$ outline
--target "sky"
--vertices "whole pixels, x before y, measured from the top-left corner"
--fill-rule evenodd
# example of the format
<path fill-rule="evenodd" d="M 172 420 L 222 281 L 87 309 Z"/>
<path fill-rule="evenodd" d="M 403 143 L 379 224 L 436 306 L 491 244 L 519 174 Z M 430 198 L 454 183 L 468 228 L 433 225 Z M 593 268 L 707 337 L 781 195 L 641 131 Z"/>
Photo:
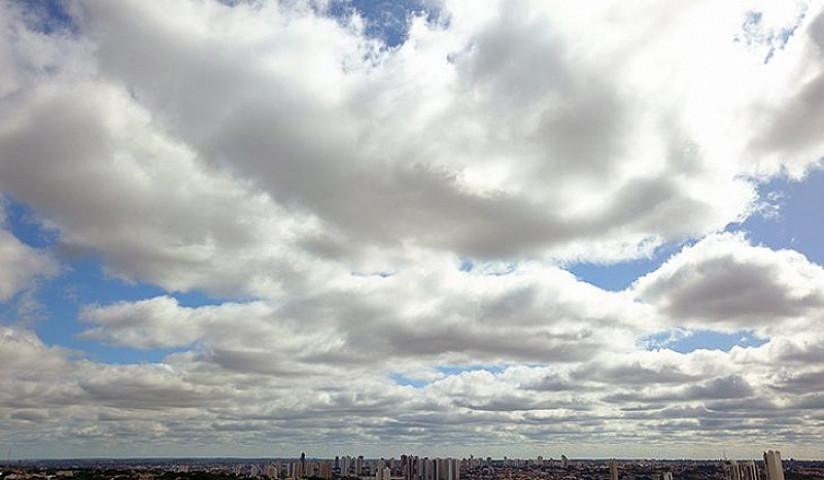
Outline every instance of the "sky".
<path fill-rule="evenodd" d="M 573 5 L 559 0 L 0 0 L 0 456 L 8 458 L 187 456 L 280 457 L 306 455 L 556 457 L 758 458 L 765 449 L 780 449 L 784 458 L 824 458 L 824 170 L 824 8 L 821 1 L 783 0 L 602 0 Z"/>

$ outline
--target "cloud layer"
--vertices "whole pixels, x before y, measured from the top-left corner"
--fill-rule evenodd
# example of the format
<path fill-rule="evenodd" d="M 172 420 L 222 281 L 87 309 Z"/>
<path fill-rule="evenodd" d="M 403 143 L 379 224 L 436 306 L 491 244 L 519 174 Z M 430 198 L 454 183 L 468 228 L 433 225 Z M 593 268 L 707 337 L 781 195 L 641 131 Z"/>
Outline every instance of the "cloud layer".
<path fill-rule="evenodd" d="M 824 405 L 820 378 L 824 344 L 816 327 L 824 310 L 824 270 L 793 250 L 772 250 L 725 229 L 759 212 L 758 183 L 783 175 L 801 181 L 822 159 L 824 14 L 818 2 L 607 2 L 572 9 L 564 2 L 445 1 L 418 15 L 410 13 L 405 41 L 391 48 L 369 34 L 357 11 L 335 19 L 327 2 L 241 2 L 233 6 L 215 1 L 67 0 L 65 26 L 18 2 L 0 3 L 0 193 L 30 209 L 40 227 L 56 234 L 55 245 L 38 250 L 0 221 L 0 302 L 11 304 L 77 258 L 100 258 L 108 278 L 157 286 L 160 296 L 81 305 L 79 340 L 131 351 L 166 351 L 157 363 L 106 363 L 43 341 L 13 312 L 0 327 L 0 428 L 31 455 L 85 455 L 106 444 L 113 455 L 224 454 L 273 455 L 272 446 L 314 445 L 322 456 L 356 444 L 378 455 L 388 448 L 516 455 L 537 453 L 612 456 L 709 456 L 777 443 L 791 445 L 796 457 L 816 456 Z M 578 262 L 621 262 L 653 255 L 660 246 L 688 245 L 621 293 L 598 289 L 564 269 Z M 702 330 L 766 338 L 763 346 L 686 352 L 648 348 L 650 338 L 691 335 Z M 211 304 L 186 305 L 177 297 L 193 290 L 210 296 Z M 646 453 L 626 446 L 648 438 L 665 438 Z"/>

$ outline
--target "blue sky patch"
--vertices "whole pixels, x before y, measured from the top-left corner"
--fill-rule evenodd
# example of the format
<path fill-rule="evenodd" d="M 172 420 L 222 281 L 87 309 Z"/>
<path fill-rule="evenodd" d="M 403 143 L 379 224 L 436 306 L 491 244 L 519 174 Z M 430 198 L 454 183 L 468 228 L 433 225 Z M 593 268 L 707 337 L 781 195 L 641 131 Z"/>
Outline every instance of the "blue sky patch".
<path fill-rule="evenodd" d="M 680 251 L 686 244 L 673 244 L 663 245 L 655 251 L 652 257 L 611 264 L 588 263 L 584 262 L 572 265 L 566 268 L 579 279 L 608 291 L 622 291 L 626 289 L 637 279 L 659 268 L 669 258 Z"/>
<path fill-rule="evenodd" d="M 366 24 L 365 32 L 369 37 L 381 39 L 389 47 L 395 47 L 404 43 L 410 26 L 409 22 L 411 15 L 425 15 L 430 22 L 436 20 L 438 13 L 431 3 L 424 0 L 333 0 L 329 6 L 329 14 L 337 18 L 347 18 L 355 11 L 359 12 Z"/>
<path fill-rule="evenodd" d="M 793 249 L 803 254 L 810 260 L 820 265 L 824 263 L 824 222 L 810 220 L 820 219 L 824 206 L 824 170 L 813 170 L 802 181 L 795 181 L 782 176 L 759 186 L 759 197 L 768 201 L 768 215 L 753 215 L 741 224 L 731 226 L 730 230 L 746 232 L 754 244 L 762 244 L 773 249 Z"/>
<path fill-rule="evenodd" d="M 506 369 L 507 365 L 494 365 L 473 364 L 469 365 L 447 365 L 437 366 L 436 370 L 448 376 L 457 375 L 465 372 L 480 371 L 486 371 L 495 374 L 501 373 Z"/>
<path fill-rule="evenodd" d="M 27 14 L 26 20 L 29 22 L 28 26 L 33 29 L 48 34 L 65 30 L 72 31 L 74 27 L 73 21 L 66 11 L 61 1 L 57 0 L 12 0 L 12 2 L 22 6 Z"/>
<path fill-rule="evenodd" d="M 54 279 L 43 281 L 32 297 L 24 297 L 20 294 L 12 302 L 0 303 L 0 318 L 16 323 L 21 321 L 32 326 L 40 339 L 48 345 L 56 345 L 84 352 L 91 359 L 118 364 L 149 362 L 159 362 L 167 355 L 181 349 L 162 349 L 144 350 L 107 346 L 93 340 L 85 340 L 78 337 L 88 326 L 80 323 L 78 317 L 81 307 L 90 304 L 105 305 L 118 302 L 130 302 L 170 294 L 160 287 L 141 282 L 132 282 L 105 276 L 103 260 L 95 256 L 70 256 L 61 258 L 62 272 Z M 44 229 L 31 209 L 9 197 L 4 197 L 1 205 L 5 208 L 6 222 L 5 227 L 24 244 L 40 249 L 58 251 L 59 235 L 57 231 Z M 195 307 L 220 304 L 224 301 L 198 291 L 188 292 L 178 292 L 173 295 L 182 307 Z"/>
<path fill-rule="evenodd" d="M 389 378 L 397 384 L 401 386 L 410 386 L 416 388 L 422 388 L 430 384 L 430 382 L 424 380 L 416 379 L 411 379 L 407 377 L 402 374 L 397 373 L 389 374 Z"/>
<path fill-rule="evenodd" d="M 784 48 L 801 24 L 806 14 L 805 10 L 801 10 L 793 23 L 779 28 L 766 28 L 763 24 L 764 16 L 763 12 L 757 11 L 752 11 L 748 12 L 741 26 L 742 32 L 740 35 L 735 37 L 735 41 L 742 41 L 749 46 L 757 46 L 765 48 L 767 52 L 762 63 L 768 63 L 774 56 L 777 51 Z"/>
<path fill-rule="evenodd" d="M 763 345 L 770 340 L 755 335 L 752 331 L 743 330 L 731 333 L 726 333 L 708 330 L 690 331 L 677 331 L 664 332 L 646 338 L 645 342 L 649 350 L 665 348 L 681 353 L 689 353 L 699 349 L 729 351 L 735 346 L 746 347 L 757 347 Z"/>
<path fill-rule="evenodd" d="M 79 335 L 90 326 L 81 323 L 77 317 L 82 306 L 92 304 L 105 305 L 122 301 L 131 302 L 169 294 L 159 287 L 140 282 L 131 282 L 105 277 L 102 263 L 95 259 L 84 259 L 70 262 L 71 269 L 56 279 L 43 285 L 37 293 L 37 299 L 45 309 L 45 317 L 35 323 L 34 328 L 39 337 L 48 345 L 58 345 L 86 352 L 91 358 L 109 363 L 128 363 L 159 362 L 168 354 L 182 349 L 155 349 L 147 350 L 107 346 L 96 341 L 80 339 Z M 182 306 L 195 307 L 222 303 L 200 292 L 173 294 Z"/>
<path fill-rule="evenodd" d="M 44 229 L 34 213 L 27 207 L 23 204 L 7 196 L 0 198 L 0 208 L 4 208 L 6 219 L 5 227 L 16 237 L 22 242 L 32 247 L 42 249 L 51 247 L 56 243 L 58 236 L 58 231 Z"/>

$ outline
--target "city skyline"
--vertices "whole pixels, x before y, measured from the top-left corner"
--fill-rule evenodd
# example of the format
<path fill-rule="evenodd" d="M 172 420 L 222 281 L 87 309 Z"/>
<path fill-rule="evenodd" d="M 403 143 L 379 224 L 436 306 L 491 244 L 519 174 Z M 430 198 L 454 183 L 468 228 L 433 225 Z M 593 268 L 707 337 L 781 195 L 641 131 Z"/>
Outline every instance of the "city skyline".
<path fill-rule="evenodd" d="M 0 454 L 9 459 L 99 457 L 264 457 L 294 450 L 325 458 L 347 450 L 375 457 L 406 451 L 421 455 L 571 458 L 754 458 L 777 449 L 787 458 L 824 459 L 824 152 L 824 0 L 606 1 L 583 5 L 548 0 L 0 0 Z"/>
<path fill-rule="evenodd" d="M 150 480 L 172 477 L 179 479 L 208 477 L 213 480 L 254 479 L 328 480 L 337 479 L 386 480 L 492 480 L 501 478 L 522 480 L 601 479 L 619 480 L 623 478 L 657 480 L 689 479 L 694 480 L 784 480 L 785 474 L 791 478 L 817 478 L 824 470 L 824 461 L 810 462 L 791 460 L 784 466 L 778 451 L 763 451 L 763 463 L 751 459 L 740 462 L 733 460 L 685 460 L 615 459 L 601 460 L 583 459 L 570 461 L 538 458 L 531 459 L 453 458 L 433 458 L 404 455 L 389 458 L 369 459 L 362 456 L 337 456 L 332 459 L 308 459 L 303 451 L 299 458 L 239 459 L 141 459 L 73 461 L 69 460 L 19 462 L 0 464 L 1 474 L 19 480 L 31 478 L 71 478 L 79 475 L 85 478 L 110 478 Z"/>

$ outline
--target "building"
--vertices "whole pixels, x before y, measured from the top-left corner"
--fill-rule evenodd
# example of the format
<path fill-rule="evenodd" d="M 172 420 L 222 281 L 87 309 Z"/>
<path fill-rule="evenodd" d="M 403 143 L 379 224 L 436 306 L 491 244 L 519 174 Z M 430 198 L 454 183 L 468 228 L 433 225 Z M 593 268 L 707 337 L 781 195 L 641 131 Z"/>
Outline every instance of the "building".
<path fill-rule="evenodd" d="M 609 462 L 610 480 L 618 480 L 618 470 L 617 465 L 614 458 L 611 458 Z"/>
<path fill-rule="evenodd" d="M 751 460 L 746 461 L 742 467 L 742 480 L 760 480 L 760 476 L 758 467 L 754 460 L 750 459 Z"/>
<path fill-rule="evenodd" d="M 724 463 L 724 468 L 726 476 L 726 480 L 741 480 L 741 471 L 738 464 L 735 460 L 729 460 Z"/>
<path fill-rule="evenodd" d="M 304 478 L 305 474 L 304 467 L 304 463 L 300 461 L 293 462 L 289 463 L 288 477 L 294 479 L 300 479 Z"/>
<path fill-rule="evenodd" d="M 771 451 L 764 452 L 763 456 L 767 480 L 784 480 L 784 475 L 783 468 L 779 451 L 769 450 Z"/>
<path fill-rule="evenodd" d="M 318 473 L 318 477 L 325 480 L 331 480 L 332 476 L 333 464 L 329 461 L 323 461 L 319 463 Z"/>
<path fill-rule="evenodd" d="M 725 475 L 727 480 L 761 480 L 758 467 L 754 460 L 748 460 L 743 463 L 739 463 L 734 460 L 727 460 L 724 465 Z"/>

